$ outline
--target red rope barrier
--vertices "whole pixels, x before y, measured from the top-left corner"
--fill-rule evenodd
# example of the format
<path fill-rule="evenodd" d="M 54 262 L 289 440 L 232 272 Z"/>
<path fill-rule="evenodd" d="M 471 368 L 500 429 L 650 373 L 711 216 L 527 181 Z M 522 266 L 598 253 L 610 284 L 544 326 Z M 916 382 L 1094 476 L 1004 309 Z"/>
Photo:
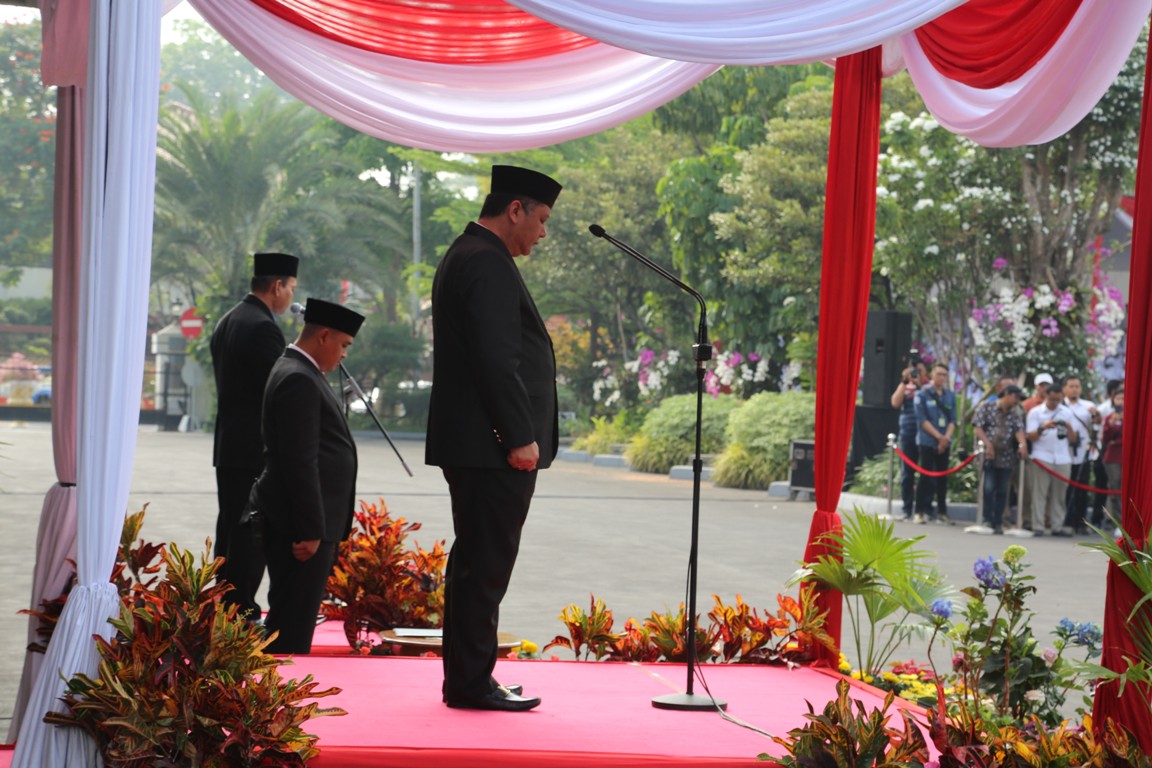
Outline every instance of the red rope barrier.
<path fill-rule="evenodd" d="M 933 471 L 927 470 L 921 467 L 913 461 L 898 447 L 894 447 L 895 452 L 900 456 L 902 460 L 910 466 L 917 472 L 930 477 L 940 477 L 949 475 L 959 471 L 968 465 L 976 458 L 977 454 L 972 454 L 960 464 L 947 470 L 941 471 Z"/>
<path fill-rule="evenodd" d="M 1038 460 L 1030 458 L 1031 462 L 1049 474 L 1075 487 L 1083 490 L 1097 492 L 1106 495 L 1120 495 L 1122 491 L 1118 490 L 1103 489 L 1093 486 L 1085 485 L 1071 479 L 1056 472 Z"/>

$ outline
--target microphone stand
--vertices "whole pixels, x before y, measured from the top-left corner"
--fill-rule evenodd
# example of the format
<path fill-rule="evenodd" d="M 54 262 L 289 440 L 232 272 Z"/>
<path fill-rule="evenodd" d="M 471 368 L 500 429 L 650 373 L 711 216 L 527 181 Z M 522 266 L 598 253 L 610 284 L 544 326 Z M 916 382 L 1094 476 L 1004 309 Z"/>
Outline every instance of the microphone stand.
<path fill-rule="evenodd" d="M 693 346 L 697 383 L 696 396 L 695 449 L 693 464 L 693 485 L 690 546 L 688 563 L 689 579 L 688 610 L 685 625 L 687 661 L 687 680 L 685 693 L 659 696 L 652 699 L 652 706 L 661 709 L 688 711 L 709 711 L 715 709 L 726 710 L 727 702 L 694 693 L 694 674 L 697 661 L 696 616 L 698 537 L 700 510 L 700 493 L 702 470 L 702 408 L 706 362 L 712 358 L 712 348 L 708 339 L 705 301 L 699 293 L 661 266 L 630 246 L 614 238 L 598 225 L 593 225 L 588 228 L 592 234 L 605 240 L 696 299 L 700 308 L 697 341 Z"/>
<path fill-rule="evenodd" d="M 340 377 L 348 381 L 353 391 L 364 405 L 367 412 L 372 418 L 376 426 L 393 450 L 409 477 L 413 477 L 413 474 L 386 430 L 376 415 L 372 404 L 356 381 L 348 371 L 343 362 L 339 362 Z M 340 389 L 343 393 L 343 385 Z"/>

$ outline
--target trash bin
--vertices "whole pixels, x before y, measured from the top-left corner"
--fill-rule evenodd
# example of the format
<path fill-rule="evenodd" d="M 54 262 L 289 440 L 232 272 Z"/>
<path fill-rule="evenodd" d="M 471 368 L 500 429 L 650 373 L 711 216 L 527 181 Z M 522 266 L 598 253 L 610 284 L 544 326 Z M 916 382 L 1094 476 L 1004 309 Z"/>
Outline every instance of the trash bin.
<path fill-rule="evenodd" d="M 791 498 L 795 498 L 799 491 L 814 495 L 815 487 L 815 463 L 814 440 L 793 440 L 790 444 L 790 458 L 789 491 Z"/>

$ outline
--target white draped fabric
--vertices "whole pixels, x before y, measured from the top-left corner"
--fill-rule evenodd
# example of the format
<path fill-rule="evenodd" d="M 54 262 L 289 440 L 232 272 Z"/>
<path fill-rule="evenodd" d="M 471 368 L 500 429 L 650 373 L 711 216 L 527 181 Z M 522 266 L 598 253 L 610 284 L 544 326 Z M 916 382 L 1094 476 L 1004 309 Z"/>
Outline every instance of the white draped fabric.
<path fill-rule="evenodd" d="M 926 58 L 914 34 L 904 35 L 900 41 L 908 71 L 930 111 L 943 127 L 986 146 L 1014 146 L 1046 143 L 1064 134 L 1088 114 L 1115 79 L 1136 42 L 1152 7 L 1152 0 L 1084 0 L 1062 37 L 1032 69 L 1014 82 L 992 89 L 977 89 L 943 77 Z"/>
<path fill-rule="evenodd" d="M 556 25 L 608 44 L 649 55 L 676 60 L 736 65 L 788 64 L 821 61 L 866 50 L 910 31 L 963 4 L 963 0 L 707 0 L 508 0 L 509 4 Z"/>
<path fill-rule="evenodd" d="M 119 612 L 119 595 L 109 580 L 123 523 L 134 456 L 144 362 L 140 346 L 146 330 L 151 251 L 159 63 L 160 3 L 135 0 L 91 0 L 83 197 L 84 225 L 81 276 L 78 405 L 79 417 L 77 535 L 78 586 L 71 592 L 37 677 L 20 731 L 13 763 L 17 768 L 54 767 L 97 764 L 94 742 L 79 729 L 45 726 L 41 714 L 58 708 L 67 678 L 80 671 L 93 675 L 98 659 L 92 634 L 112 635 L 108 619 Z"/>
<path fill-rule="evenodd" d="M 229 41 L 282 88 L 309 105 L 362 132 L 403 145 L 440 151 L 493 152 L 540 147 L 603 131 L 648 112 L 674 98 L 715 72 L 718 66 L 662 60 L 603 45 L 593 45 L 570 53 L 510 63 L 479 66 L 428 63 L 378 54 L 342 44 L 294 26 L 247 0 L 189 0 L 192 6 Z"/>

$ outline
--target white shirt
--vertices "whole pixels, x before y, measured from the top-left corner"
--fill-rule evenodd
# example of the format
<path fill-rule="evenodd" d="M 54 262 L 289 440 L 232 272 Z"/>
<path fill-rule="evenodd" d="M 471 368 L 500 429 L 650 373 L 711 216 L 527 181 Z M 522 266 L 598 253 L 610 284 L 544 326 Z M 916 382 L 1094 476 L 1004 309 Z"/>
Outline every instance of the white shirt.
<path fill-rule="evenodd" d="M 1067 439 L 1058 439 L 1056 427 L 1040 431 L 1042 426 L 1050 420 L 1063 420 L 1069 424 L 1069 429 L 1072 429 L 1071 423 L 1075 420 L 1070 410 L 1062 404 L 1058 404 L 1056 410 L 1050 410 L 1045 402 L 1028 411 L 1026 422 L 1026 431 L 1030 433 L 1039 431 L 1039 438 L 1033 442 L 1031 456 L 1047 465 L 1067 465 L 1073 463 Z"/>
<path fill-rule="evenodd" d="M 304 357 L 319 371 L 319 366 L 315 359 L 307 352 L 294 343 L 289 343 L 287 347 L 296 351 Z"/>
<path fill-rule="evenodd" d="M 1069 428 L 1075 428 L 1080 438 L 1079 448 L 1072 457 L 1072 464 L 1077 465 L 1082 464 L 1086 459 L 1094 460 L 1098 454 L 1099 429 L 1098 425 L 1093 425 L 1093 417 L 1090 409 L 1097 407 L 1092 401 L 1080 398 L 1073 402 L 1065 398 L 1063 405 L 1071 411 L 1077 417 L 1069 420 Z M 1089 426 L 1097 432 L 1096 439 L 1093 441 Z"/>

